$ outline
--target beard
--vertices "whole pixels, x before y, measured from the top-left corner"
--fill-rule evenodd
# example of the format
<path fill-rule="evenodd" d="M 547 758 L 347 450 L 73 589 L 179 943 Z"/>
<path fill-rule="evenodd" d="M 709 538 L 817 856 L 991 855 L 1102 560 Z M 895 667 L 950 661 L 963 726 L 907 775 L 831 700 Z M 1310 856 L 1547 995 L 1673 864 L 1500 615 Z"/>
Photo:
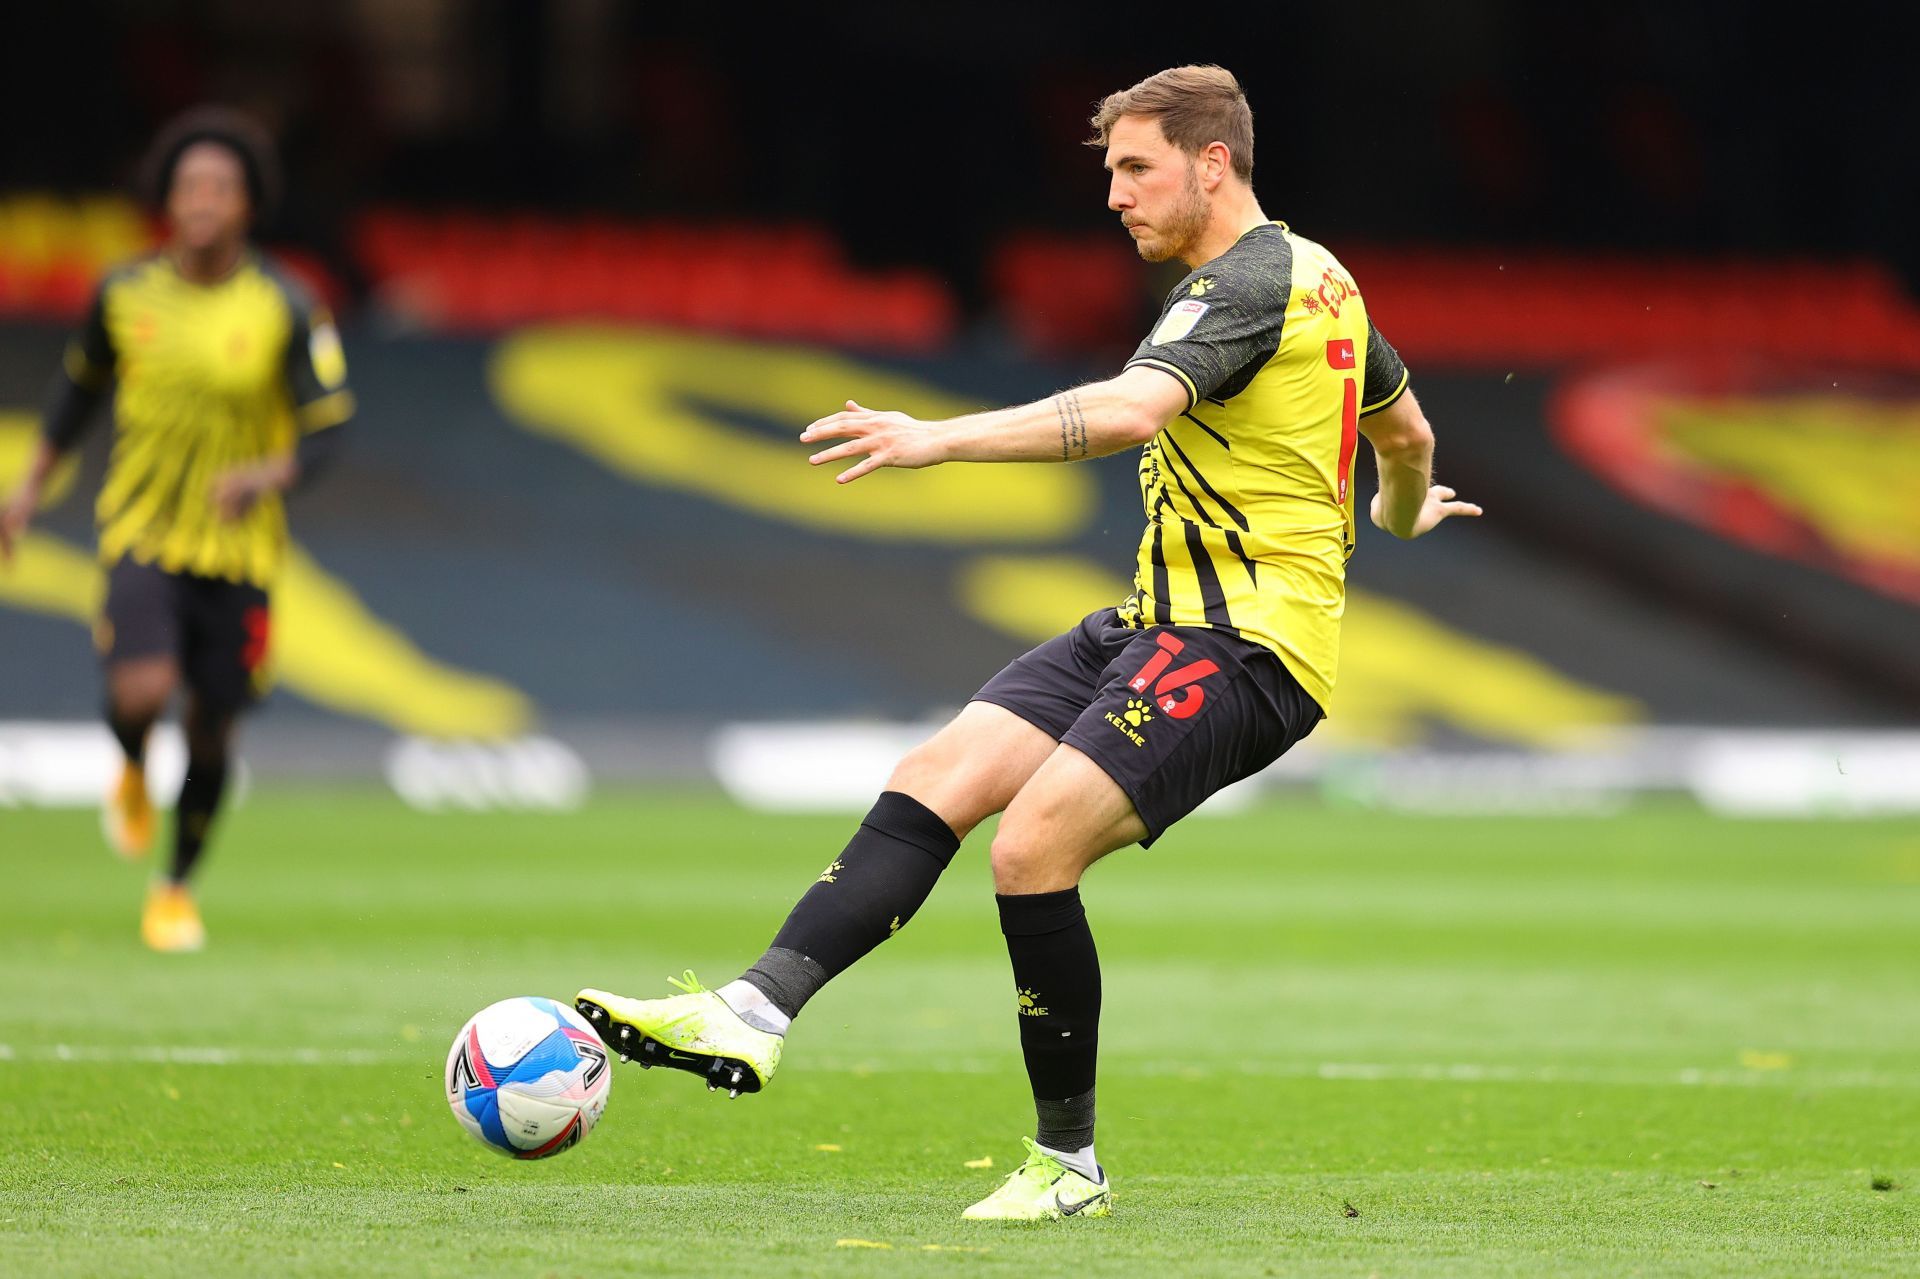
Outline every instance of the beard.
<path fill-rule="evenodd" d="M 1153 228 L 1155 234 L 1152 239 L 1136 240 L 1136 247 L 1141 258 L 1150 262 L 1161 262 L 1182 256 L 1203 234 L 1211 215 L 1210 201 L 1200 187 L 1194 166 L 1189 164 L 1178 201 Z"/>

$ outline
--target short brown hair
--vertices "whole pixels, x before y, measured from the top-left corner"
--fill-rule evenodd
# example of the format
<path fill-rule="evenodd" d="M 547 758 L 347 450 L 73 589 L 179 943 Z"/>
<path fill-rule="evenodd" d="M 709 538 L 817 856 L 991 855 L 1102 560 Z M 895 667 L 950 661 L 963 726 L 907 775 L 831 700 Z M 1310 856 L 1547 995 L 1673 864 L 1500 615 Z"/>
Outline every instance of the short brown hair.
<path fill-rule="evenodd" d="M 1086 145 L 1103 148 L 1108 146 L 1113 125 L 1123 116 L 1141 116 L 1156 119 L 1167 142 L 1195 156 L 1216 140 L 1228 147 L 1234 172 L 1244 181 L 1250 181 L 1253 168 L 1253 131 L 1251 110 L 1239 82 L 1230 72 L 1216 65 L 1188 65 L 1161 71 L 1124 90 L 1107 95 L 1090 121 L 1095 135 Z"/>

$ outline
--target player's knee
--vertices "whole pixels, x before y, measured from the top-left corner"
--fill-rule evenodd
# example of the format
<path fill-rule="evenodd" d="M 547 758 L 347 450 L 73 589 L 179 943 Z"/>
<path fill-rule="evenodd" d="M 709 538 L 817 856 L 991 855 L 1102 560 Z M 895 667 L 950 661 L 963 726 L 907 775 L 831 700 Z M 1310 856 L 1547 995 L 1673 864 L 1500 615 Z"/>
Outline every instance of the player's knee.
<path fill-rule="evenodd" d="M 1054 850 L 1032 838 L 1021 824 L 1004 821 L 991 846 L 990 856 L 996 892 L 1003 894 L 1025 893 L 1050 890 L 1036 885 L 1061 886 L 1053 884 L 1060 876 L 1060 868 L 1055 865 Z"/>
<path fill-rule="evenodd" d="M 178 671 L 170 661 L 150 659 L 135 659 L 112 664 L 108 672 L 108 699 L 116 719 L 136 722 L 156 720 L 165 710 L 178 685 Z"/>
<path fill-rule="evenodd" d="M 898 762 L 889 777 L 886 789 L 909 795 L 936 813 L 963 839 L 975 825 L 991 813 L 980 811 L 981 803 L 969 785 L 965 759 L 948 742 L 936 737 L 910 751 Z"/>
<path fill-rule="evenodd" d="M 896 764 L 888 780 L 887 789 L 918 796 L 920 791 L 951 770 L 952 760 L 943 760 L 938 737 L 912 749 Z"/>
<path fill-rule="evenodd" d="M 118 720 L 137 723 L 156 721 L 165 710 L 173 691 L 172 684 L 154 680 L 128 681 L 114 688 L 110 699 L 114 716 Z"/>

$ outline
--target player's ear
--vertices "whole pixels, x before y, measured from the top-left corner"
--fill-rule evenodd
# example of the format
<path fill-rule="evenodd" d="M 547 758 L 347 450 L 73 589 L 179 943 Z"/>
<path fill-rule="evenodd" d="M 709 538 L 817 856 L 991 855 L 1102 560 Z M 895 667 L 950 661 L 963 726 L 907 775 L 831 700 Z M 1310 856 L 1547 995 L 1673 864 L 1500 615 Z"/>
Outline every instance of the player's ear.
<path fill-rule="evenodd" d="M 1209 191 L 1221 183 L 1231 171 L 1231 151 L 1223 142 L 1216 141 L 1209 144 L 1203 153 L 1204 175 Z"/>

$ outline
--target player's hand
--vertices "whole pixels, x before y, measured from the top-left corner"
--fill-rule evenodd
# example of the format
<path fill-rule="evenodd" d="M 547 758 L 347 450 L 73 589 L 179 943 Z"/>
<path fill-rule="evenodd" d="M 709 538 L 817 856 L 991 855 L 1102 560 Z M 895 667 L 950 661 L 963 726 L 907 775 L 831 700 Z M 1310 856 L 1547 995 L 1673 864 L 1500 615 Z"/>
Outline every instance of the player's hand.
<path fill-rule="evenodd" d="M 919 469 L 944 461 L 937 433 L 931 425 L 903 413 L 869 410 L 848 399 L 845 410 L 812 422 L 799 436 L 802 443 L 842 438 L 845 442 L 809 456 L 810 464 L 817 466 L 858 456 L 859 461 L 836 477 L 838 483 L 846 484 L 880 467 Z"/>
<path fill-rule="evenodd" d="M 1431 530 L 1450 516 L 1477 517 L 1484 513 L 1478 504 L 1456 500 L 1456 490 L 1444 485 L 1429 485 L 1423 506 L 1409 537 L 1417 537 Z M 1370 518 L 1377 527 L 1385 528 L 1381 521 L 1381 492 L 1375 492 L 1370 505 Z"/>
<path fill-rule="evenodd" d="M 26 532 L 38 503 L 38 494 L 29 487 L 22 487 L 11 496 L 0 510 L 0 564 L 11 564 L 14 548 Z"/>
<path fill-rule="evenodd" d="M 298 476 L 298 465 L 294 454 L 290 451 L 283 454 L 271 455 L 257 462 L 232 468 L 214 479 L 209 496 L 220 519 L 230 521 L 242 518 L 265 494 L 287 490 Z"/>
<path fill-rule="evenodd" d="M 214 479 L 210 495 L 218 517 L 223 521 L 231 522 L 244 516 L 273 485 L 259 467 L 243 466 L 223 472 Z"/>

